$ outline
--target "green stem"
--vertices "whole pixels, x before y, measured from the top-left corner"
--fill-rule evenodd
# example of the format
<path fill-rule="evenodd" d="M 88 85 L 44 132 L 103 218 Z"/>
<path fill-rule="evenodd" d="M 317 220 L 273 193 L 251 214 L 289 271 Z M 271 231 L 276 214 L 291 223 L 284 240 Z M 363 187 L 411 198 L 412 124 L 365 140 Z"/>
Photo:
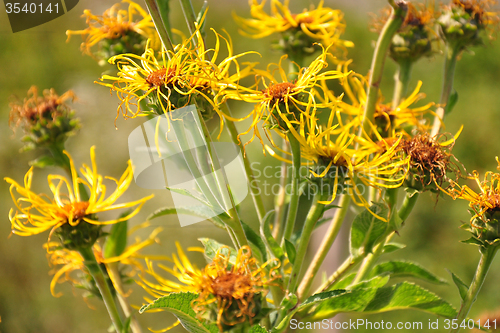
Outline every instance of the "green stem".
<path fill-rule="evenodd" d="M 258 185 L 258 181 L 253 172 L 251 164 L 248 158 L 248 156 L 244 156 L 243 160 L 245 172 L 248 180 L 251 193 L 255 208 L 260 222 L 262 223 L 266 212 L 263 201 L 260 189 Z M 239 146 L 242 152 L 244 152 L 244 148 L 241 142 L 238 138 L 238 132 L 235 125 L 233 121 L 226 120 L 225 124 L 230 134 L 233 143 Z M 231 112 L 229 106 L 225 103 L 227 114 L 231 117 Z"/>
<path fill-rule="evenodd" d="M 160 11 L 155 0 L 144 0 L 151 16 L 164 47 L 170 51 L 174 51 L 174 47 L 172 41 L 163 21 Z M 168 57 L 170 58 L 170 54 L 167 52 Z"/>
<path fill-rule="evenodd" d="M 318 220 L 321 216 L 324 210 L 324 204 L 320 203 L 320 201 L 324 201 L 328 196 L 328 193 L 324 193 L 320 190 L 317 191 L 319 192 L 315 194 L 313 199 L 313 203 L 310 209 L 306 218 L 300 238 L 298 242 L 298 248 L 296 254 L 295 260 L 290 277 L 287 290 L 292 293 L 295 293 L 298 281 L 302 267 L 308 247 L 310 238 L 316 224 Z"/>
<path fill-rule="evenodd" d="M 83 256 L 85 266 L 94 280 L 99 290 L 111 320 L 115 328 L 116 332 L 123 333 L 123 326 L 115 301 L 113 297 L 110 289 L 105 279 L 103 272 L 101 268 L 97 262 L 94 254 L 91 248 L 80 248 L 79 253 Z"/>
<path fill-rule="evenodd" d="M 456 65 L 457 59 L 460 52 L 460 48 L 447 45 L 445 52 L 444 72 L 443 79 L 443 83 L 440 100 L 440 107 L 437 109 L 431 133 L 431 136 L 434 136 L 438 134 L 441 126 L 444 121 L 445 112 L 445 108 L 447 107 L 449 100 L 453 87 L 454 76 Z"/>
<path fill-rule="evenodd" d="M 350 195 L 343 195 L 339 203 L 340 208 L 336 212 L 330 224 L 330 226 L 324 237 L 322 242 L 317 252 L 304 276 L 303 280 L 300 284 L 298 290 L 299 299 L 303 299 L 307 294 L 308 296 L 314 278 L 332 246 L 339 232 L 342 225 L 350 203 Z"/>
<path fill-rule="evenodd" d="M 369 125 L 373 120 L 378 94 L 379 87 L 381 82 L 386 56 L 391 42 L 394 35 L 402 24 L 406 16 L 406 13 L 408 9 L 407 2 L 390 0 L 390 3 L 393 9 L 390 17 L 386 23 L 381 33 L 377 42 L 371 66 L 367 99 L 363 116 L 363 127 L 360 131 L 360 135 L 364 129 L 366 133 L 370 133 L 370 127 Z"/>
<path fill-rule="evenodd" d="M 398 212 L 400 218 L 403 222 L 406 220 L 413 209 L 419 197 L 419 193 L 417 192 L 411 195 L 409 194 L 406 195 L 404 200 Z"/>
<path fill-rule="evenodd" d="M 462 321 L 466 319 L 472 305 L 475 302 L 479 292 L 483 284 L 489 269 L 499 247 L 497 246 L 490 246 L 486 247 L 480 247 L 480 251 L 481 255 L 480 260 L 473 279 L 470 285 L 467 293 L 463 301 L 460 309 L 456 319 L 457 319 L 458 326 L 456 329 L 452 329 L 449 333 L 458 333 L 461 329 L 460 325 Z"/>
<path fill-rule="evenodd" d="M 273 235 L 275 239 L 281 239 L 283 235 L 286 215 L 285 213 L 288 202 L 288 196 L 286 192 L 286 188 L 288 183 L 288 163 L 282 160 L 281 169 L 280 187 L 278 195 L 275 198 L 275 219 L 274 224 Z M 288 141 L 283 137 L 282 150 L 285 152 L 289 152 L 290 150 Z"/>
<path fill-rule="evenodd" d="M 349 256 L 329 278 L 319 287 L 315 293 L 323 292 L 328 290 L 332 285 L 344 277 L 354 267 L 364 259 L 364 256 L 355 257 Z"/>
<path fill-rule="evenodd" d="M 130 305 L 126 297 L 124 296 L 125 292 L 123 288 L 123 284 L 118 269 L 118 263 L 115 262 L 106 264 L 107 269 L 109 274 L 112 279 L 116 292 L 117 298 L 123 311 L 124 315 L 128 318 L 130 317 L 130 328 L 133 333 L 142 333 L 142 330 L 138 322 L 136 317 L 134 315 L 134 311 Z"/>
<path fill-rule="evenodd" d="M 196 16 L 192 5 L 191 0 L 180 0 L 180 2 L 186 21 L 190 34 L 191 35 L 193 35 L 196 30 L 195 24 L 196 20 Z"/>
<path fill-rule="evenodd" d="M 393 98 L 392 103 L 392 110 L 396 109 L 399 105 L 402 99 L 406 96 L 411 75 L 412 65 L 412 61 L 399 61 L 399 67 L 395 75 L 395 85 Z"/>
<path fill-rule="evenodd" d="M 289 141 L 292 153 L 293 164 L 291 181 L 292 183 L 287 218 L 285 226 L 284 237 L 282 241 L 282 246 L 286 240 L 290 240 L 293 233 L 296 218 L 297 214 L 299 201 L 300 197 L 299 192 L 300 172 L 301 164 L 301 148 L 299 142 L 290 131 L 287 135 L 288 141 Z"/>

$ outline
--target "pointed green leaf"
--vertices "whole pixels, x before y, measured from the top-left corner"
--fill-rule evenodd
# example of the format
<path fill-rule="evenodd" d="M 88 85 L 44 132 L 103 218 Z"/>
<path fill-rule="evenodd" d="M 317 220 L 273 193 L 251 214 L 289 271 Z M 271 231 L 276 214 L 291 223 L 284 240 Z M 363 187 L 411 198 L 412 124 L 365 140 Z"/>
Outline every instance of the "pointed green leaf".
<path fill-rule="evenodd" d="M 469 287 L 455 274 L 453 272 L 449 271 L 449 272 L 452 276 L 453 281 L 457 287 L 462 300 L 465 300 L 465 298 L 468 292 Z"/>
<path fill-rule="evenodd" d="M 440 278 L 430 272 L 418 264 L 417 263 L 402 261 L 389 261 L 376 265 L 371 272 L 370 275 L 372 277 L 379 275 L 389 274 L 391 278 L 396 277 L 411 277 L 421 279 L 430 282 L 440 284 L 447 284 L 446 280 Z"/>
<path fill-rule="evenodd" d="M 448 102 L 446 106 L 445 107 L 445 115 L 446 115 L 452 111 L 457 102 L 459 97 L 457 92 L 455 89 L 451 94 L 449 98 L 448 97 Z"/>
<path fill-rule="evenodd" d="M 296 254 L 296 250 L 294 244 L 289 241 L 286 238 L 285 241 L 285 246 L 286 250 L 289 260 L 292 265 L 295 263 Z"/>
<path fill-rule="evenodd" d="M 190 197 L 200 202 L 209 207 L 212 207 L 209 202 L 197 195 L 196 195 L 185 189 L 179 188 L 166 187 L 166 189 L 171 190 L 169 191 L 173 192 Z"/>
<path fill-rule="evenodd" d="M 120 222 L 113 225 L 109 234 L 106 238 L 104 249 L 104 257 L 106 258 L 117 257 L 123 253 L 127 245 L 127 241 L 128 221 L 124 221 Z"/>
<path fill-rule="evenodd" d="M 220 248 L 220 253 L 227 256 L 230 250 L 229 259 L 229 264 L 234 265 L 236 261 L 237 255 L 237 251 L 233 248 L 220 243 L 212 239 L 206 238 L 199 238 L 198 240 L 202 243 L 205 249 L 204 253 L 209 262 L 212 262 Z"/>
<path fill-rule="evenodd" d="M 57 164 L 56 160 L 51 156 L 48 156 L 46 155 L 29 162 L 30 166 L 34 166 L 41 169 L 48 167 L 56 166 Z"/>
<path fill-rule="evenodd" d="M 259 325 L 253 325 L 250 329 L 249 333 L 268 333 L 268 331 L 263 327 Z"/>
<path fill-rule="evenodd" d="M 350 237 L 350 252 L 353 257 L 357 257 L 372 252 L 373 247 L 381 236 L 385 234 L 388 226 L 387 222 L 382 221 L 367 210 L 365 210 L 357 215 L 354 220 L 351 228 Z M 388 217 L 388 211 L 387 207 L 381 204 L 375 204 L 370 207 L 370 211 L 379 216 L 384 217 Z"/>
<path fill-rule="evenodd" d="M 365 280 L 358 283 L 347 288 L 347 289 L 352 290 L 359 289 L 380 288 L 381 288 L 387 284 L 390 278 L 391 277 L 387 275 L 385 276 L 376 276 L 368 280 Z"/>
<path fill-rule="evenodd" d="M 267 250 L 265 244 L 260 236 L 248 225 L 242 221 L 241 222 L 242 226 L 246 237 L 252 250 L 252 254 L 259 262 L 264 263 L 267 261 Z"/>
<path fill-rule="evenodd" d="M 345 294 L 327 300 L 319 305 L 312 315 L 308 320 L 316 321 L 326 318 L 330 318 L 340 312 L 355 312 L 378 313 L 396 310 L 409 309 L 420 310 L 448 318 L 452 318 L 456 316 L 457 312 L 455 308 L 435 294 L 413 283 L 404 282 L 390 286 L 385 286 L 381 288 L 357 289 Z"/>
<path fill-rule="evenodd" d="M 406 247 L 406 245 L 397 243 L 386 243 L 383 249 L 383 253 L 390 253 Z"/>
<path fill-rule="evenodd" d="M 460 242 L 467 244 L 482 246 L 484 246 L 483 242 L 476 238 L 472 236 L 472 237 L 466 240 Z"/>
<path fill-rule="evenodd" d="M 138 313 L 142 313 L 151 309 L 164 309 L 174 314 L 178 319 L 184 328 L 191 333 L 220 333 L 216 325 L 204 323 L 200 321 L 196 318 L 196 314 L 192 308 L 191 303 L 198 298 L 198 295 L 193 293 L 188 292 L 186 293 L 173 293 L 159 298 L 152 303 L 142 306 Z"/>
<path fill-rule="evenodd" d="M 225 228 L 225 224 L 221 218 L 217 216 L 214 216 L 214 213 L 211 208 L 206 206 L 201 205 L 199 206 L 171 207 L 164 207 L 157 210 L 148 216 L 147 219 L 149 220 L 163 216 L 173 214 L 182 214 L 195 216 L 204 218 L 208 220 L 218 227 Z"/>
<path fill-rule="evenodd" d="M 271 221 L 275 211 L 269 211 L 264 217 L 260 232 L 269 249 L 270 249 L 273 255 L 277 258 L 283 263 L 285 258 L 284 252 L 283 250 L 274 238 L 271 231 L 270 226 Z"/>

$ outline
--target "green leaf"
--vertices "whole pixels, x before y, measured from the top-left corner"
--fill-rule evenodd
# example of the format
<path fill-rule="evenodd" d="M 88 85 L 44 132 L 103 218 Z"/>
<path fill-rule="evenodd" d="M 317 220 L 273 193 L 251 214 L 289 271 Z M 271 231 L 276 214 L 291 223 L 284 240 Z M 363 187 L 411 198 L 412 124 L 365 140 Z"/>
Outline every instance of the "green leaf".
<path fill-rule="evenodd" d="M 193 293 L 188 292 L 186 293 L 172 293 L 157 299 L 152 303 L 142 306 L 138 313 L 142 313 L 151 309 L 164 309 L 174 314 L 178 319 L 186 330 L 192 333 L 219 333 L 217 326 L 212 324 L 203 323 L 196 318 L 196 314 L 191 306 L 192 301 L 198 298 L 198 295 Z"/>
<path fill-rule="evenodd" d="M 50 167 L 58 165 L 57 164 L 56 160 L 51 156 L 50 156 L 44 155 L 46 156 L 42 156 L 34 160 L 29 162 L 30 166 L 34 166 L 42 169 L 46 167 Z"/>
<path fill-rule="evenodd" d="M 157 210 L 148 216 L 147 219 L 149 220 L 163 216 L 173 214 L 182 214 L 195 216 L 204 218 L 220 228 L 225 228 L 225 224 L 223 220 L 219 217 L 215 216 L 213 210 L 209 207 L 200 205 L 200 206 L 173 207 L 164 207 Z"/>
<path fill-rule="evenodd" d="M 375 277 L 373 276 L 388 274 L 391 278 L 396 277 L 411 277 L 421 279 L 430 282 L 438 284 L 447 284 L 446 280 L 440 278 L 430 272 L 418 264 L 417 263 L 402 261 L 389 261 L 376 265 L 370 273 L 370 277 Z"/>
<path fill-rule="evenodd" d="M 378 216 L 387 217 L 388 215 L 388 211 L 387 207 L 381 204 L 375 204 L 370 207 L 371 211 L 365 210 L 356 216 L 351 227 L 350 238 L 350 252 L 353 257 L 358 257 L 371 252 L 378 239 L 386 232 L 388 224 L 373 215 L 370 211 Z"/>
<path fill-rule="evenodd" d="M 467 295 L 469 287 L 455 274 L 453 272 L 449 271 L 449 272 L 452 276 L 453 281 L 457 287 L 461 298 L 463 300 L 465 300 L 466 295 Z"/>
<path fill-rule="evenodd" d="M 294 244 L 289 241 L 286 238 L 285 241 L 285 246 L 286 250 L 289 260 L 292 265 L 295 263 L 296 254 L 296 250 Z"/>
<path fill-rule="evenodd" d="M 179 188 L 166 187 L 166 189 L 171 190 L 169 191 L 173 192 L 190 197 L 200 202 L 209 207 L 213 207 L 212 206 L 209 202 L 202 198 L 197 195 L 193 194 L 189 191 L 185 189 Z"/>
<path fill-rule="evenodd" d="M 262 263 L 265 263 L 267 260 L 267 251 L 266 246 L 261 237 L 248 225 L 242 221 L 241 222 L 242 226 L 246 237 L 252 250 L 252 255 Z"/>
<path fill-rule="evenodd" d="M 449 97 L 447 105 L 445 107 L 445 115 L 446 115 L 452 111 L 457 102 L 459 97 L 457 92 L 458 91 L 454 90 Z"/>
<path fill-rule="evenodd" d="M 271 221 L 275 211 L 269 211 L 264 217 L 260 232 L 272 253 L 278 259 L 283 263 L 285 258 L 284 252 L 283 250 L 274 238 L 271 231 L 270 226 Z"/>
<path fill-rule="evenodd" d="M 129 333 L 130 331 L 130 327 L 132 316 L 128 316 L 130 317 L 127 317 L 125 322 L 123 326 L 122 333 Z"/>
<path fill-rule="evenodd" d="M 106 238 L 104 249 L 104 257 L 106 258 L 117 257 L 123 253 L 127 245 L 127 241 L 128 221 L 124 221 L 120 222 L 113 225 L 109 234 Z"/>
<path fill-rule="evenodd" d="M 233 248 L 220 243 L 212 239 L 206 238 L 200 238 L 197 240 L 201 241 L 205 249 L 204 253 L 207 258 L 211 263 L 212 262 L 220 248 L 220 253 L 227 257 L 228 253 L 230 251 L 229 258 L 229 264 L 234 265 L 236 261 L 237 255 L 237 251 Z"/>
<path fill-rule="evenodd" d="M 268 331 L 263 327 L 259 325 L 253 325 L 250 329 L 249 333 L 268 333 Z"/>
<path fill-rule="evenodd" d="M 466 240 L 460 242 L 467 244 L 482 246 L 484 246 L 484 243 L 478 239 L 472 236 L 472 237 Z"/>
<path fill-rule="evenodd" d="M 384 286 L 389 282 L 390 276 L 386 275 L 384 276 L 376 276 L 368 280 L 364 280 L 358 283 L 347 288 L 347 289 L 352 290 L 359 289 L 380 288 Z"/>
<path fill-rule="evenodd" d="M 349 292 L 327 300 L 319 305 L 308 320 L 315 321 L 330 318 L 341 312 L 352 312 L 379 313 L 396 310 L 411 309 L 423 311 L 445 317 L 452 318 L 456 316 L 457 312 L 455 308 L 435 294 L 415 284 L 407 282 L 403 282 L 398 284 L 390 286 L 385 286 L 381 288 L 356 289 Z"/>
<path fill-rule="evenodd" d="M 405 244 L 393 243 L 388 243 L 386 244 L 385 244 L 383 249 L 383 253 L 390 253 L 398 250 L 401 249 L 405 248 L 406 246 Z"/>

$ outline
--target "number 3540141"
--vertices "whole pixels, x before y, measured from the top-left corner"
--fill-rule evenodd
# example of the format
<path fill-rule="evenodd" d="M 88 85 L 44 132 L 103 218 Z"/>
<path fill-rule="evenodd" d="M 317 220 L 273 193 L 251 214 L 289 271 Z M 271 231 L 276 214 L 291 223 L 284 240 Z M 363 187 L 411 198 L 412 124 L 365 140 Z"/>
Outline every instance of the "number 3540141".
<path fill-rule="evenodd" d="M 41 4 L 31 3 L 5 3 L 6 9 L 7 14 L 15 13 L 13 14 L 24 13 L 29 14 L 29 13 L 33 14 L 38 13 L 59 13 L 59 4 L 57 3 L 54 4 L 50 3 L 46 4 L 40 3 Z"/>

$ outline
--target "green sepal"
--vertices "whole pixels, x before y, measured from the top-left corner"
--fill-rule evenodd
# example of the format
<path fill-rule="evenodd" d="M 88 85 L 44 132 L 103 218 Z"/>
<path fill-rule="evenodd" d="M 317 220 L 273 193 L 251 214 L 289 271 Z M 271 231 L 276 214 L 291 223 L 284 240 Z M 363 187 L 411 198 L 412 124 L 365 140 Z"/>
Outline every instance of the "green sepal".
<path fill-rule="evenodd" d="M 451 112 L 458 101 L 459 96 L 456 90 L 454 90 L 449 97 L 448 102 L 445 107 L 445 115 L 446 115 Z"/>
<path fill-rule="evenodd" d="M 359 257 L 368 253 L 371 253 L 378 240 L 386 233 L 388 227 L 388 223 L 381 220 L 373 215 L 371 212 L 379 216 L 386 217 L 388 216 L 388 208 L 384 205 L 376 203 L 370 207 L 370 211 L 365 210 L 356 216 L 352 224 L 350 235 L 350 252 L 353 257 Z"/>
<path fill-rule="evenodd" d="M 274 238 L 271 231 L 270 226 L 271 221 L 275 211 L 270 211 L 263 217 L 263 222 L 260 229 L 261 234 L 268 247 L 274 256 L 274 257 L 278 259 L 283 263 L 284 259 L 285 259 L 285 255 L 283 250 Z"/>
<path fill-rule="evenodd" d="M 127 242 L 128 222 L 127 220 L 120 222 L 113 225 L 109 234 L 107 235 L 104 247 L 104 257 L 107 258 L 116 257 L 122 254 L 127 246 Z M 127 215 L 122 214 L 123 217 Z"/>
<path fill-rule="evenodd" d="M 241 221 L 242 226 L 246 237 L 249 242 L 249 245 L 252 251 L 252 254 L 259 262 L 264 263 L 267 261 L 267 252 L 265 244 L 260 236 L 247 224 Z"/>
<path fill-rule="evenodd" d="M 293 265 L 295 264 L 296 252 L 295 246 L 293 245 L 294 244 L 286 239 L 285 240 L 285 247 L 289 261 Z"/>
<path fill-rule="evenodd" d="M 30 167 L 31 166 L 34 166 L 38 168 L 42 169 L 46 167 L 52 167 L 57 165 L 57 163 L 55 159 L 51 156 L 45 155 L 46 156 L 42 156 L 34 160 L 29 162 Z"/>
<path fill-rule="evenodd" d="M 174 214 L 182 214 L 195 216 L 199 217 L 204 218 L 212 223 L 217 227 L 225 229 L 226 226 L 223 220 L 219 216 L 214 216 L 212 209 L 206 206 L 200 206 L 195 206 L 173 207 L 164 207 L 157 210 L 148 216 L 146 220 L 151 220 L 155 218 L 167 215 Z"/>
<path fill-rule="evenodd" d="M 448 270 L 449 272 L 452 276 L 453 281 L 457 287 L 461 298 L 463 300 L 465 300 L 466 295 L 467 295 L 469 287 L 455 274 L 452 272 Z"/>
<path fill-rule="evenodd" d="M 219 333 L 219 330 L 216 325 L 205 323 L 198 320 L 196 314 L 192 308 L 191 303 L 198 298 L 198 295 L 190 292 L 181 292 L 177 293 L 172 293 L 166 296 L 161 297 L 149 304 L 142 306 L 138 313 L 142 313 L 151 309 L 163 309 L 174 314 L 186 330 L 191 333 Z"/>
<path fill-rule="evenodd" d="M 216 255 L 219 250 L 222 255 L 227 256 L 229 253 L 229 259 L 228 263 L 230 268 L 236 263 L 237 251 L 233 248 L 220 243 L 212 239 L 208 238 L 199 238 L 198 240 L 202 243 L 205 249 L 204 253 L 208 263 L 211 263 L 214 259 Z"/>
<path fill-rule="evenodd" d="M 388 243 L 386 244 L 385 244 L 383 249 L 383 253 L 389 253 L 405 248 L 406 246 L 405 244 L 395 243 Z"/>

